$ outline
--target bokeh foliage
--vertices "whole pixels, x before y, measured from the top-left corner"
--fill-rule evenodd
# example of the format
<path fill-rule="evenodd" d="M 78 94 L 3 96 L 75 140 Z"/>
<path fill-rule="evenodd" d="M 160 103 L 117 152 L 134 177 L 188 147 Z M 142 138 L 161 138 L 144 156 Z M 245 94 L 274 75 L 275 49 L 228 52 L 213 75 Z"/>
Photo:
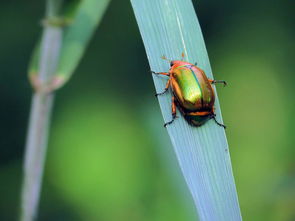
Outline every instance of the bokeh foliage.
<path fill-rule="evenodd" d="M 183 195 L 178 189 L 178 185 L 185 185 L 181 182 L 179 173 L 171 174 L 171 166 L 175 170 L 175 163 L 170 161 L 162 151 L 170 151 L 169 157 L 173 158 L 160 115 L 159 107 L 153 95 L 154 91 L 143 47 L 129 1 L 113 0 L 103 20 L 71 82 L 58 92 L 54 113 L 40 212 L 40 220 L 174 220 L 194 220 L 194 211 Z M 291 2 L 252 1 L 198 1 L 197 12 L 202 28 L 215 78 L 227 80 L 229 87 L 218 89 L 224 120 L 228 124 L 227 135 L 231 150 L 233 167 L 243 216 L 245 220 L 295 220 L 295 190 L 294 150 L 295 138 L 293 134 L 295 121 L 293 115 L 295 111 L 293 61 L 294 45 L 291 44 L 294 33 L 291 22 L 294 18 Z M 31 0 L 24 2 L 20 1 L 16 4 L 6 1 L 0 2 L 1 48 L 1 91 L 0 96 L 1 102 L 0 181 L 0 220 L 15 220 L 18 207 L 23 149 L 30 103 L 31 90 L 26 75 L 27 66 L 32 49 L 39 36 L 38 22 L 44 14 L 44 5 L 42 1 Z M 163 143 L 168 146 L 163 150 Z"/>

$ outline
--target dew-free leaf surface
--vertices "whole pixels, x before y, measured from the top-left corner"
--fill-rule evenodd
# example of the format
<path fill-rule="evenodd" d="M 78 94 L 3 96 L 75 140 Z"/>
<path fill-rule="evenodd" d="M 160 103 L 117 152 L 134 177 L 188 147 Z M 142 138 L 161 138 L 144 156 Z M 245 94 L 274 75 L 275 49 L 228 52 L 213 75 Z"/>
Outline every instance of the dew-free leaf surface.
<path fill-rule="evenodd" d="M 172 124 L 167 126 L 167 129 L 183 174 L 196 206 L 198 214 L 200 220 L 219 221 L 237 221 L 242 219 L 239 206 L 236 189 L 233 176 L 228 145 L 224 129 L 211 120 L 201 127 L 191 127 L 181 116 L 179 112 L 177 112 L 178 117 Z M 161 58 L 162 54 L 168 58 L 174 60 L 180 60 L 182 51 L 185 53 L 185 60 L 192 63 L 197 62 L 198 66 L 203 69 L 209 78 L 214 79 L 212 73 L 202 33 L 191 0 L 131 0 L 136 18 L 147 54 L 151 70 L 158 72 L 166 72 L 169 68 L 169 63 Z M 164 121 L 158 123 L 162 126 L 166 122 L 171 121 L 171 92 L 158 97 Z M 157 93 L 162 92 L 168 78 L 160 76 L 152 76 L 154 81 Z M 219 102 L 216 94 L 215 107 L 218 121 L 222 122 Z M 226 90 L 222 86 L 220 90 Z"/>

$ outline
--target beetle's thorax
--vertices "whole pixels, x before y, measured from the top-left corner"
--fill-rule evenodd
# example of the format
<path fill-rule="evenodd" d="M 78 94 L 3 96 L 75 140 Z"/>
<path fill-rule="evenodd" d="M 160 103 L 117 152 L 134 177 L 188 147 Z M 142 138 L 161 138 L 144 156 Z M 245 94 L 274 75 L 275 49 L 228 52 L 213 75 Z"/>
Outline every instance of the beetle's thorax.
<path fill-rule="evenodd" d="M 180 66 L 189 65 L 194 65 L 192 64 L 191 63 L 178 60 L 173 60 L 175 61 L 171 61 L 171 69 L 172 67 L 175 68 Z"/>
<path fill-rule="evenodd" d="M 174 75 L 175 74 L 175 70 L 182 67 L 186 66 L 191 67 L 189 66 L 194 66 L 194 65 L 188 62 L 186 62 L 178 60 L 173 60 L 175 61 L 171 61 L 171 62 L 170 66 L 171 64 L 170 71 L 169 69 L 170 74 Z"/>

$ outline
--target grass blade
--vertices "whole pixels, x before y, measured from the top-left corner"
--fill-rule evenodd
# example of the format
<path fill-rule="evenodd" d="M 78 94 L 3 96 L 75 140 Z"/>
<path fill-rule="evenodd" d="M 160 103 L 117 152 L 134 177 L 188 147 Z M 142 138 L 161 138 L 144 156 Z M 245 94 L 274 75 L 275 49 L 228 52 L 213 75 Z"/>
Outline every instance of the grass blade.
<path fill-rule="evenodd" d="M 194 200 L 200 220 L 221 221 L 235 221 L 242 220 L 233 176 L 227 142 L 224 129 L 215 124 L 213 120 L 209 121 L 203 126 L 198 128 L 189 126 L 181 116 L 171 124 L 167 129 L 185 179 Z M 169 63 L 159 58 L 163 55 L 174 60 L 180 60 L 182 51 L 186 55 L 185 60 L 193 63 L 197 62 L 199 67 L 203 69 L 209 78 L 214 79 L 212 73 L 207 53 L 201 31 L 191 0 L 131 0 L 134 11 L 147 54 L 151 69 L 156 72 L 161 72 L 169 70 Z M 171 95 L 167 94 L 158 97 L 165 123 L 171 120 Z M 157 93 L 162 92 L 167 79 L 157 76 L 153 76 L 154 81 Z M 222 121 L 218 97 L 215 104 L 217 118 L 221 123 Z"/>
<path fill-rule="evenodd" d="M 87 45 L 100 21 L 110 1 L 111 0 L 98 0 L 100 1 L 92 0 L 82 0 L 78 8 L 72 24 L 65 30 L 64 41 L 61 53 L 59 64 L 56 71 L 56 76 L 59 82 L 55 87 L 61 87 L 70 77 L 73 73 L 76 68 L 86 49 Z"/>
<path fill-rule="evenodd" d="M 62 47 L 61 47 L 58 65 L 50 84 L 50 89 L 56 89 L 61 87 L 68 81 L 78 65 L 85 51 L 92 36 L 101 20 L 110 0 L 98 0 L 100 1 L 92 0 L 75 1 L 65 4 L 63 11 L 63 18 L 55 17 L 56 26 L 66 26 L 63 31 L 63 36 Z M 32 55 L 28 71 L 31 82 L 35 88 L 38 82 L 39 65 L 40 44 L 37 44 Z"/>
<path fill-rule="evenodd" d="M 37 215 L 45 158 L 46 158 L 47 142 L 50 124 L 50 117 L 53 105 L 54 95 L 54 90 L 63 85 L 69 78 L 78 64 L 85 50 L 89 40 L 96 28 L 104 12 L 109 0 L 103 0 L 99 1 L 93 0 L 86 0 L 74 2 L 78 4 L 72 4 L 70 9 L 68 18 L 73 18 L 74 22 L 65 30 L 64 27 L 65 19 L 61 18 L 59 13 L 63 2 L 62 0 L 47 0 L 46 16 L 42 38 L 36 45 L 32 56 L 28 71 L 32 86 L 35 90 L 32 101 L 31 111 L 25 151 L 24 174 L 24 179 L 22 187 L 21 212 L 20 217 L 20 221 L 32 221 L 36 219 Z"/>

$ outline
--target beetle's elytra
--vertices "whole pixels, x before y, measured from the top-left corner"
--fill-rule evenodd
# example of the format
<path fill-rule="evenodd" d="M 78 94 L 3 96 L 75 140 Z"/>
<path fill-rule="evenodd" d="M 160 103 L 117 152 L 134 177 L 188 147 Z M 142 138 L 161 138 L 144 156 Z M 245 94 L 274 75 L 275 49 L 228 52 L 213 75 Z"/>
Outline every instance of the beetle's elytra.
<path fill-rule="evenodd" d="M 159 75 L 164 75 L 170 77 L 163 92 L 156 94 L 156 96 L 161 95 L 168 91 L 169 88 L 171 88 L 173 94 L 172 99 L 172 120 L 164 124 L 165 127 L 170 124 L 175 120 L 176 116 L 176 106 L 190 125 L 198 127 L 204 124 L 208 120 L 212 119 L 220 126 L 226 128 L 226 126 L 218 122 L 215 117 L 214 108 L 215 97 L 214 90 L 211 84 L 218 83 L 222 83 L 226 86 L 226 81 L 220 81 L 208 79 L 203 70 L 195 65 L 188 62 L 183 62 L 184 55 L 182 52 L 182 60 L 176 60 L 170 61 L 170 67 L 169 72 L 161 72 L 157 73 L 152 71 L 152 73 Z M 164 56 L 161 58 L 167 60 Z"/>

